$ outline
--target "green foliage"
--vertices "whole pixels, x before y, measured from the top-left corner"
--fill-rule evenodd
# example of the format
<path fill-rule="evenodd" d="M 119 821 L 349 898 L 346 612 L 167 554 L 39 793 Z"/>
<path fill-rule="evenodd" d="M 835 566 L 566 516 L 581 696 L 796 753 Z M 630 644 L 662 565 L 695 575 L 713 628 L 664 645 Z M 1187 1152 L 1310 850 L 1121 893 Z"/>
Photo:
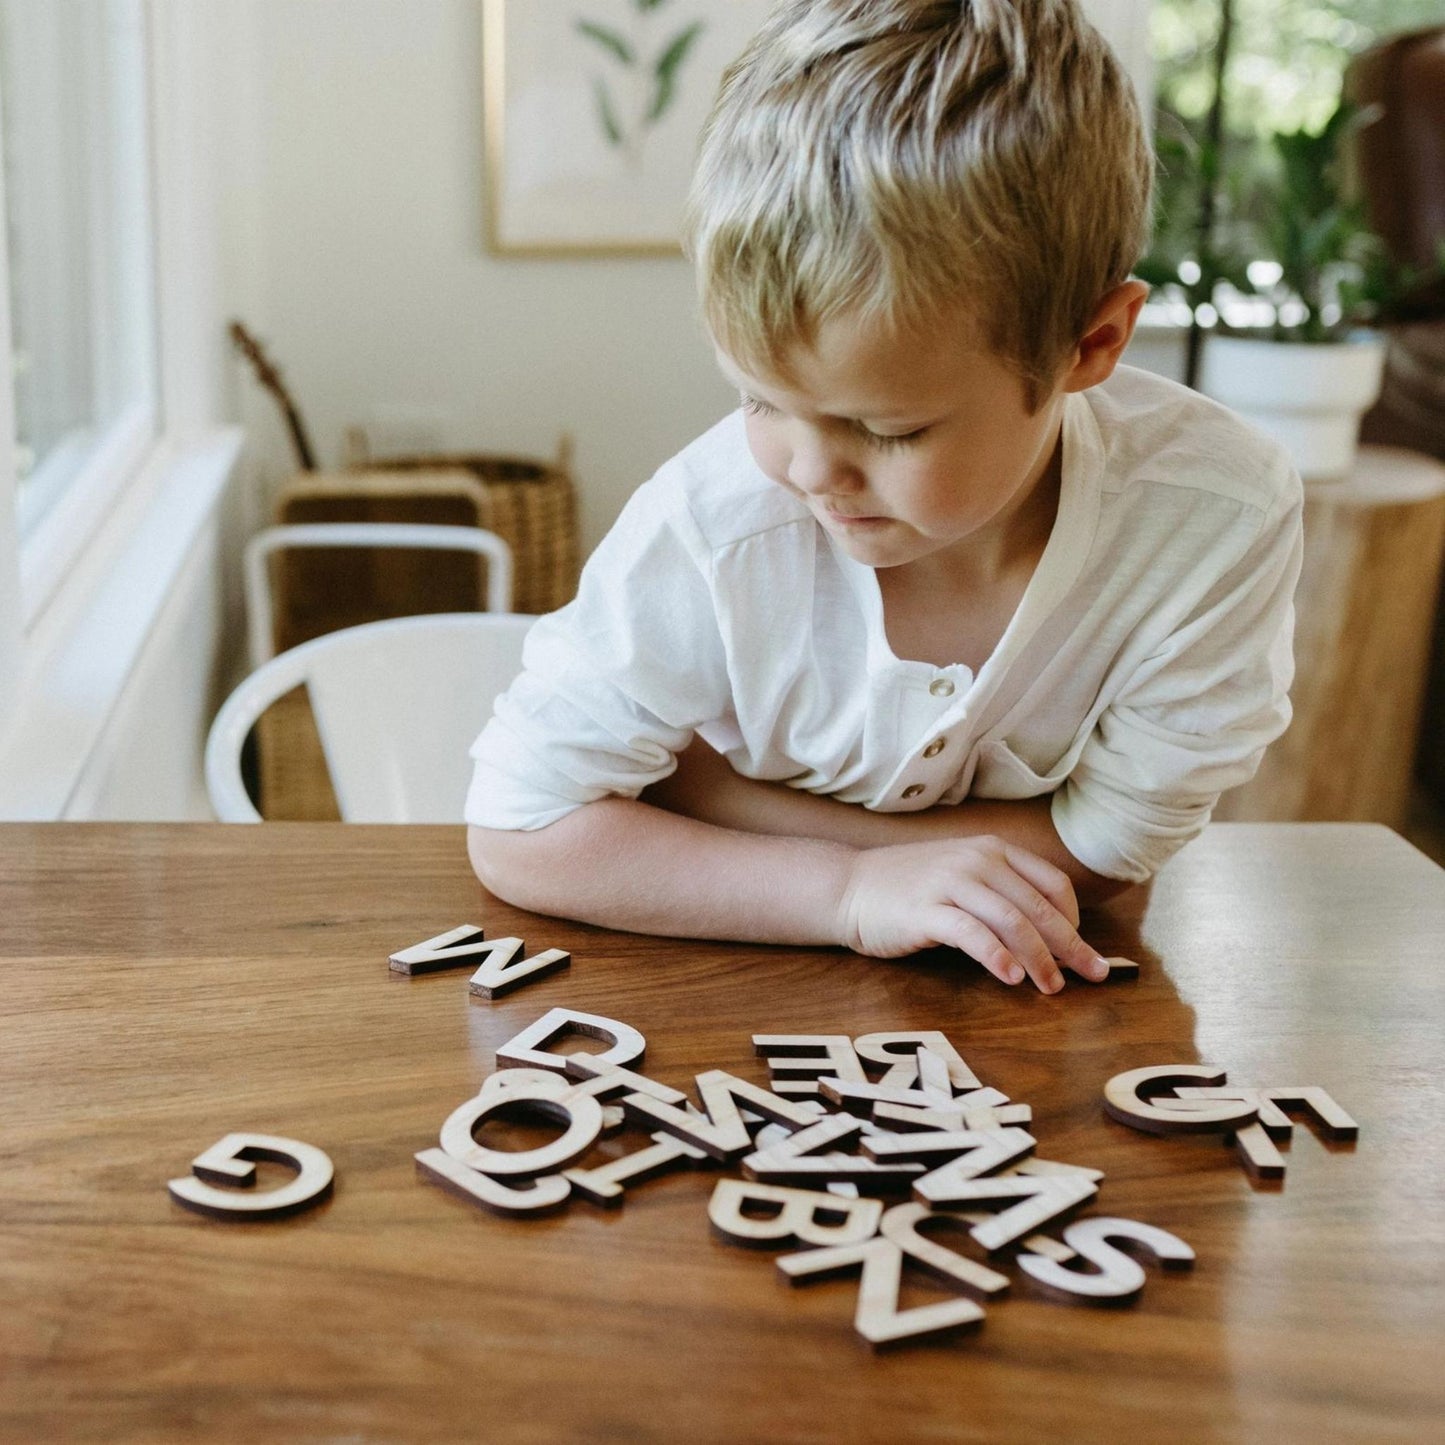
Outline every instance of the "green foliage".
<path fill-rule="evenodd" d="M 1319 130 L 1300 129 L 1272 135 L 1262 147 L 1236 137 L 1225 148 L 1225 165 L 1189 133 L 1161 127 L 1156 145 L 1159 160 L 1158 223 L 1155 244 L 1136 272 L 1153 286 L 1174 288 L 1194 310 L 1218 299 L 1220 284 L 1270 300 L 1277 318 L 1270 330 L 1275 339 L 1311 342 L 1338 340 L 1352 329 L 1393 319 L 1410 291 L 1431 278 L 1394 263 L 1368 222 L 1363 202 L 1348 192 L 1342 170 L 1353 132 L 1372 117 L 1341 101 Z M 1202 243 L 1195 219 L 1202 187 L 1215 180 L 1217 215 L 1208 243 Z M 1279 279 L 1258 285 L 1249 276 L 1250 262 L 1274 262 Z"/>
<path fill-rule="evenodd" d="M 656 121 L 666 112 L 674 97 L 677 73 L 692 46 L 705 28 L 704 22 L 695 22 L 677 35 L 658 57 L 654 67 L 655 85 L 652 100 L 647 113 L 648 122 Z"/>
<path fill-rule="evenodd" d="M 1342 181 L 1345 146 L 1361 122 L 1360 112 L 1342 102 L 1317 132 L 1301 128 L 1271 136 L 1267 163 L 1256 180 L 1247 218 L 1260 250 L 1281 268 L 1280 280 L 1268 289 L 1273 301 L 1293 301 L 1304 308 L 1302 318 L 1289 327 L 1275 323 L 1277 337 L 1315 342 L 1334 339 L 1352 327 L 1376 320 L 1398 287 L 1379 238 L 1370 230 L 1362 201 L 1347 196 Z"/>
<path fill-rule="evenodd" d="M 1249 287 L 1246 269 L 1249 258 L 1218 239 L 1243 205 L 1242 176 L 1224 165 L 1221 152 L 1228 154 L 1228 146 L 1215 146 L 1178 117 L 1160 116 L 1156 129 L 1155 230 L 1152 248 L 1135 269 L 1138 276 L 1155 288 L 1176 287 L 1193 309 L 1212 300 L 1219 284 L 1226 281 L 1240 291 Z M 1218 216 L 1209 238 L 1201 238 L 1198 220 L 1201 195 L 1207 186 L 1215 189 Z"/>
<path fill-rule="evenodd" d="M 579 19 L 575 21 L 575 29 L 584 36 L 592 40 L 627 66 L 635 65 L 635 54 L 625 38 L 612 29 L 584 19 Z"/>
<path fill-rule="evenodd" d="M 615 147 L 621 147 L 625 142 L 624 132 L 620 123 L 605 79 L 599 76 L 594 78 L 594 96 L 600 125 L 609 143 Z"/>

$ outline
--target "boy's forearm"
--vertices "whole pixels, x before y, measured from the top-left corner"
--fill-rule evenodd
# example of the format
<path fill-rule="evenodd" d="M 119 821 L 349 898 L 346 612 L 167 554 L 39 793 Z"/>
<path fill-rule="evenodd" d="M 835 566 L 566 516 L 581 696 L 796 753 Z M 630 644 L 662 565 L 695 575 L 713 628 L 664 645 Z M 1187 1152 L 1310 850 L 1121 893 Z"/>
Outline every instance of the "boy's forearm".
<path fill-rule="evenodd" d="M 686 756 L 687 769 L 645 794 L 662 806 L 727 828 L 769 835 L 825 839 L 857 849 L 936 840 L 993 835 L 1027 849 L 1068 873 L 1081 904 L 1098 904 L 1125 890 L 1130 885 L 1098 875 L 1077 860 L 1064 845 L 1052 823 L 1050 795 L 1019 801 L 971 799 L 954 806 L 941 806 L 918 812 L 883 813 L 775 784 L 740 777 L 717 753 L 704 754 L 696 744 Z"/>
<path fill-rule="evenodd" d="M 469 851 L 479 879 L 492 893 L 517 906 L 622 930 L 675 936 L 808 945 L 840 942 L 840 906 L 856 850 L 839 841 L 735 831 L 631 800 L 612 798 L 586 805 L 547 827 L 526 833 L 469 828 Z"/>

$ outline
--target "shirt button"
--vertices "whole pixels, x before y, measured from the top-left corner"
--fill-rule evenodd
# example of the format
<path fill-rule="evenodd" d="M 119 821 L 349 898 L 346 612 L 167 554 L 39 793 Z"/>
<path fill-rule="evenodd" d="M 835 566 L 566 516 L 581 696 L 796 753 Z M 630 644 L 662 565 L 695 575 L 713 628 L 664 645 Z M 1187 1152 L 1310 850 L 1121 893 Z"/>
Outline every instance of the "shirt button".
<path fill-rule="evenodd" d="M 929 692 L 936 697 L 947 697 L 952 695 L 955 690 L 953 682 L 946 678 L 936 678 L 929 684 Z"/>
<path fill-rule="evenodd" d="M 930 759 L 940 754 L 946 748 L 946 739 L 942 738 L 938 738 L 929 744 L 923 751 L 923 757 Z"/>
<path fill-rule="evenodd" d="M 917 797 L 925 791 L 924 785 L 914 784 L 905 788 L 901 795 L 904 800 L 908 800 Z"/>

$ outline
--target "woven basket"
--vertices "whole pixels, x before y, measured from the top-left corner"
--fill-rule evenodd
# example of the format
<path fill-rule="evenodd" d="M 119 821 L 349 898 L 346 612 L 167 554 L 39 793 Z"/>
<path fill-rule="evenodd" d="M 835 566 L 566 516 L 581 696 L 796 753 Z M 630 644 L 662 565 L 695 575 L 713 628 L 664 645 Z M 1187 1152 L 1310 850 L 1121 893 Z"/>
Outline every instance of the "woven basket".
<path fill-rule="evenodd" d="M 484 454 L 443 454 L 385 459 L 374 466 L 385 473 L 465 471 L 482 485 L 479 524 L 503 538 L 512 548 L 515 565 L 514 611 L 536 615 L 558 609 L 574 596 L 578 580 L 579 554 L 576 495 L 570 468 L 571 446 L 564 438 L 556 463 Z"/>

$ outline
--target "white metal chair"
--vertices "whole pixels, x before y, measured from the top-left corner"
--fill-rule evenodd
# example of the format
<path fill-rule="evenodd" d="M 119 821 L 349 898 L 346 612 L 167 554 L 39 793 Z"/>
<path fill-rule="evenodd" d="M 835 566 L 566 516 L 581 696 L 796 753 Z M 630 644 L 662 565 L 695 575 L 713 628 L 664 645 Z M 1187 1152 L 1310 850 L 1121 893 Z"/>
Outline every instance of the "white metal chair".
<path fill-rule="evenodd" d="M 411 616 L 364 624 L 323 635 L 270 659 L 243 681 L 223 704 L 210 729 L 205 756 L 206 787 L 219 820 L 229 822 L 262 821 L 245 790 L 240 765 L 242 745 L 258 717 L 276 700 L 305 683 L 342 818 L 346 822 L 461 822 L 470 772 L 467 748 L 486 722 L 494 700 L 520 671 L 523 640 L 535 619 L 518 613 L 452 613 Z"/>
<path fill-rule="evenodd" d="M 256 533 L 245 546 L 244 582 L 251 667 L 256 668 L 274 655 L 273 607 L 268 567 L 273 553 L 286 548 L 414 548 L 470 551 L 488 559 L 486 611 L 505 614 L 512 606 L 513 553 L 505 540 L 493 533 L 476 527 L 397 523 L 359 522 L 351 523 L 308 523 L 269 527 Z"/>

